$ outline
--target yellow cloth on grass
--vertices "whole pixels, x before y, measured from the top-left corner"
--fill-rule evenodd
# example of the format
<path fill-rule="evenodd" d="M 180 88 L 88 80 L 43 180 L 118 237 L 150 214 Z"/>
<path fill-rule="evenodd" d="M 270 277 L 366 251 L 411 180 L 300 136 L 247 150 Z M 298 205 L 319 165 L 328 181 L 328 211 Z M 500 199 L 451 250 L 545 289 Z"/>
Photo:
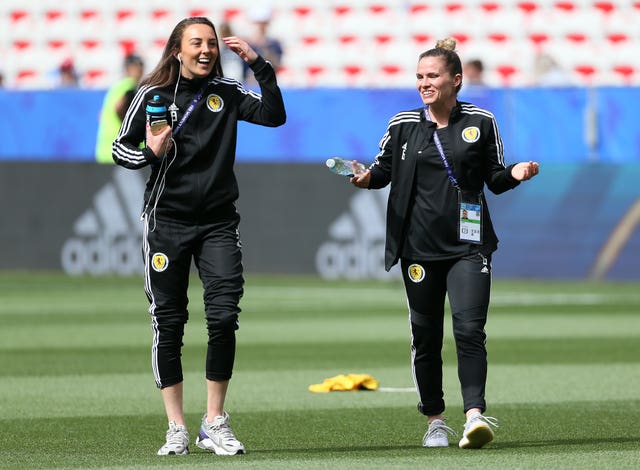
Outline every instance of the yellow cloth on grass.
<path fill-rule="evenodd" d="M 324 393 L 332 391 L 343 391 L 366 390 L 377 390 L 379 385 L 377 380 L 370 375 L 366 374 L 350 374 L 346 375 L 342 374 L 326 379 L 321 383 L 308 386 L 310 391 L 318 393 Z"/>

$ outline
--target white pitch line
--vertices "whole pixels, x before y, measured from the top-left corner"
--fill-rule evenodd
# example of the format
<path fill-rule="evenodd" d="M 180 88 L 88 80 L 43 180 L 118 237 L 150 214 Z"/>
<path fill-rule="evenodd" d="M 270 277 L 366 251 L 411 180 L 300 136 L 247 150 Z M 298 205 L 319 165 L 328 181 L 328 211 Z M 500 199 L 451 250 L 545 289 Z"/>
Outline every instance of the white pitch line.
<path fill-rule="evenodd" d="M 398 387 L 380 387 L 379 386 L 378 391 L 382 392 L 403 393 L 415 392 L 417 390 L 413 387 L 404 387 L 406 388 Z"/>

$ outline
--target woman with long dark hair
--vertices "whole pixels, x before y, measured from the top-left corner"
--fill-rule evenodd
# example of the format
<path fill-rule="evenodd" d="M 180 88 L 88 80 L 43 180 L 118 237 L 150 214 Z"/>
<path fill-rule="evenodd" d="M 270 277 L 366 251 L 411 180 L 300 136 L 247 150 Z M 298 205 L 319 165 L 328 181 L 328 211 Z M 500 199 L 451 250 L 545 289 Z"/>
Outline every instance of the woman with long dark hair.
<path fill-rule="evenodd" d="M 233 169 L 236 149 L 237 122 L 241 120 L 270 127 L 281 126 L 286 120 L 284 104 L 273 67 L 261 57 L 243 40 L 237 37 L 224 37 L 223 42 L 251 67 L 260 86 L 260 94 L 248 90 L 235 80 L 224 77 L 220 57 L 220 44 L 214 25 L 205 17 L 193 17 L 180 21 L 172 32 L 157 66 L 142 82 L 125 117 L 118 136 L 113 144 L 113 158 L 117 164 L 133 169 L 151 166 L 151 172 L 145 191 L 142 218 L 144 226 L 143 249 L 145 268 L 145 289 L 149 302 L 153 335 L 152 350 L 152 366 L 156 384 L 160 388 L 169 424 L 165 444 L 158 450 L 158 455 L 187 454 L 189 450 L 189 437 L 183 411 L 183 377 L 181 354 L 184 326 L 188 319 L 187 292 L 192 259 L 204 287 L 204 300 L 208 337 L 206 360 L 207 409 L 202 419 L 196 442 L 198 447 L 223 455 L 244 454 L 245 448 L 232 431 L 224 404 L 235 356 L 235 332 L 238 327 L 239 304 L 244 284 L 239 233 L 239 216 L 235 209 L 238 187 Z M 167 105 L 167 125 L 162 129 L 152 129 L 146 119 L 145 106 L 150 100 Z"/>

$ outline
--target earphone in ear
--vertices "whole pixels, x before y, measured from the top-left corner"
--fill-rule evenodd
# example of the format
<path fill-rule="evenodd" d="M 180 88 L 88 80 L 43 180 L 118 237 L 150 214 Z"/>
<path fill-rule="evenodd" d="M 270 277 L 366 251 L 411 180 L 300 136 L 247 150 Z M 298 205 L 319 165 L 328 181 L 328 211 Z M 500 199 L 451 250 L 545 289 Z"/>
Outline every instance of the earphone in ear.
<path fill-rule="evenodd" d="M 181 53 L 178 53 L 177 56 L 178 61 L 181 63 L 182 61 Z"/>

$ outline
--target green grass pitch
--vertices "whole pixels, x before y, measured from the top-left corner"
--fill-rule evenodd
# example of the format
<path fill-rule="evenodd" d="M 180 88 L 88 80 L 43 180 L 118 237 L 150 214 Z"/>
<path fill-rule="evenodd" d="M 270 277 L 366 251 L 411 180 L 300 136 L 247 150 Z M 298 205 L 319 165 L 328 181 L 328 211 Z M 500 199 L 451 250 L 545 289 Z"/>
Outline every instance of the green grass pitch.
<path fill-rule="evenodd" d="M 154 454 L 163 442 L 167 423 L 150 368 L 150 329 L 142 278 L 73 278 L 47 273 L 0 273 L 0 469 L 66 468 L 70 469 L 171 468 L 300 468 L 569 469 L 640 468 L 640 291 L 638 283 L 607 283 L 495 281 L 488 324 L 489 378 L 487 387 L 488 415 L 500 419 L 495 441 L 482 450 L 460 450 L 455 439 L 449 449 L 425 449 L 420 446 L 426 423 L 416 410 L 417 397 L 411 380 L 406 302 L 401 283 L 324 281 L 311 277 L 248 276 L 238 336 L 236 366 L 227 402 L 234 430 L 249 450 L 245 456 L 221 457 L 198 450 L 193 443 L 205 407 L 204 364 L 206 337 L 199 281 L 193 277 L 190 290 L 191 306 L 183 353 L 185 375 L 185 409 L 192 438 L 190 456 L 159 457 Z M 448 424 L 461 433 L 463 418 L 450 321 L 446 322 L 444 357 Z M 369 373 L 393 391 L 312 393 L 306 387 L 340 373 Z"/>

